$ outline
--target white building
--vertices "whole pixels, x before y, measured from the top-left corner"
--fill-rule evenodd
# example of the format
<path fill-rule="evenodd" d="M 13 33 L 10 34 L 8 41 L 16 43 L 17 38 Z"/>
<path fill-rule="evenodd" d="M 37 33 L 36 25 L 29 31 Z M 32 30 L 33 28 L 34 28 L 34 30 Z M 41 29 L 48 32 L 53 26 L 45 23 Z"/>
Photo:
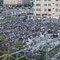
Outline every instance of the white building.
<path fill-rule="evenodd" d="M 46 16 L 49 18 L 52 17 L 50 18 L 60 17 L 60 0 L 34 0 L 34 12 L 35 16 L 39 17 Z"/>
<path fill-rule="evenodd" d="M 18 3 L 18 0 L 5 0 L 3 1 L 4 5 L 14 5 Z"/>
<path fill-rule="evenodd" d="M 30 1 L 31 0 L 5 0 L 3 1 L 4 5 L 19 5 L 24 4 Z"/>

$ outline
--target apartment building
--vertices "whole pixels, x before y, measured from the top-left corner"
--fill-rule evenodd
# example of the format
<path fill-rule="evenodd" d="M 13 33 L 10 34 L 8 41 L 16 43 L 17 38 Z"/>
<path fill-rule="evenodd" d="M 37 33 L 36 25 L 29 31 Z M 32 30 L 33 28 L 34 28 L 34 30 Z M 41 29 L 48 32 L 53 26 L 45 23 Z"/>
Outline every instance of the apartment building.
<path fill-rule="evenodd" d="M 49 18 L 53 18 L 60 17 L 60 0 L 34 0 L 34 12 L 35 16 L 39 17 L 39 18 L 43 16 L 45 16 Z"/>
<path fill-rule="evenodd" d="M 4 5 L 21 5 L 26 3 L 30 1 L 31 0 L 4 0 L 3 3 L 4 1 Z"/>

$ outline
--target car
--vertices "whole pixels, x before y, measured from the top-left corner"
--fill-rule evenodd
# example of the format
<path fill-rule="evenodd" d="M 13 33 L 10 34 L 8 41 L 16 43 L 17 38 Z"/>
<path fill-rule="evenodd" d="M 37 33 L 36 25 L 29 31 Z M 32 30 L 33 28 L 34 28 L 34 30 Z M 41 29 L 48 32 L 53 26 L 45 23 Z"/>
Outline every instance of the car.
<path fill-rule="evenodd" d="M 51 35 L 51 37 L 52 39 L 58 37 L 58 35 L 56 34 L 55 34 Z"/>

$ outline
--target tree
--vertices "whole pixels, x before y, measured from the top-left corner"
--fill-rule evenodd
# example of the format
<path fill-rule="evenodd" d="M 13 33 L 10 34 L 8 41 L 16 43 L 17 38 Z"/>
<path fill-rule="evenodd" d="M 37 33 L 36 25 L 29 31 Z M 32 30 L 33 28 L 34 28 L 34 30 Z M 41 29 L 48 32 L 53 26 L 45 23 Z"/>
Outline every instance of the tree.
<path fill-rule="evenodd" d="M 24 7 L 31 7 L 31 3 L 29 2 L 25 4 L 24 3 Z"/>
<path fill-rule="evenodd" d="M 15 48 L 20 50 L 23 49 L 24 49 L 23 44 L 22 42 L 19 42 L 17 40 L 14 46 Z"/>
<path fill-rule="evenodd" d="M 0 49 L 2 49 L 1 46 L 4 42 L 4 37 L 2 36 L 0 36 Z"/>
<path fill-rule="evenodd" d="M 4 37 L 2 36 L 0 36 L 0 45 L 4 43 Z"/>

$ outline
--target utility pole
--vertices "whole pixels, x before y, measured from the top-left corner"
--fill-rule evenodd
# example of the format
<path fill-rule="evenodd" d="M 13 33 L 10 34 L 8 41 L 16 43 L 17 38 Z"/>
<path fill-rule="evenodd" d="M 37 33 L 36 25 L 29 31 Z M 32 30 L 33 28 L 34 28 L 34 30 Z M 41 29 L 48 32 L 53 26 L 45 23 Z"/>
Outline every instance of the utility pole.
<path fill-rule="evenodd" d="M 10 52 L 10 40 L 8 40 L 8 56 Z M 6 57 L 9 59 L 7 60 L 10 60 L 10 56 Z"/>
<path fill-rule="evenodd" d="M 10 52 L 10 41 L 8 39 L 8 55 Z"/>

